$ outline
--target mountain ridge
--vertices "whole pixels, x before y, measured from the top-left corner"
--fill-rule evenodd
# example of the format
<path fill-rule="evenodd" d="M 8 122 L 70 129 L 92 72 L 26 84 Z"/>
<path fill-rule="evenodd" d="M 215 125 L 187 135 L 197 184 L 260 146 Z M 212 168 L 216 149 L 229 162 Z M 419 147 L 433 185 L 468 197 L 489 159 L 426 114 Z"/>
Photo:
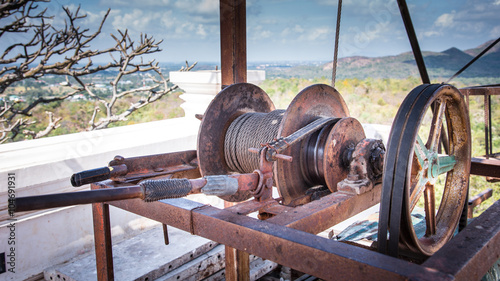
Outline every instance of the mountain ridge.
<path fill-rule="evenodd" d="M 418 70 L 412 52 L 405 52 L 397 55 L 378 57 L 371 57 L 357 56 L 342 58 L 338 60 L 337 73 L 337 78 L 365 78 L 369 77 L 378 78 L 405 78 L 409 76 L 418 76 Z M 491 40 L 473 48 L 462 51 L 454 46 L 441 52 L 436 52 L 426 51 L 422 52 L 427 69 L 431 78 L 446 78 L 451 76 L 464 66 L 486 47 L 495 40 Z M 500 43 L 499 43 L 463 72 L 459 77 L 500 77 Z M 333 65 L 332 61 L 322 65 L 322 70 L 326 72 L 332 70 Z"/>

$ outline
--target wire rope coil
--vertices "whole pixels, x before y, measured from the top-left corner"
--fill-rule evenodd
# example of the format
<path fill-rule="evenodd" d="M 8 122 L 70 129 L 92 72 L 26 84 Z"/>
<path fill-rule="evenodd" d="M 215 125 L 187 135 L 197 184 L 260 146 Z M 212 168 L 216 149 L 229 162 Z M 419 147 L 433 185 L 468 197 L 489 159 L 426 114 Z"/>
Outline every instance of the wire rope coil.
<path fill-rule="evenodd" d="M 278 132 L 285 110 L 275 110 L 269 113 L 246 113 L 241 115 L 231 123 L 226 133 L 224 143 L 224 155 L 227 164 L 232 171 L 243 173 L 250 173 L 259 168 L 259 155 L 248 151 L 249 148 L 260 148 L 262 144 L 268 143 L 277 137 Z"/>

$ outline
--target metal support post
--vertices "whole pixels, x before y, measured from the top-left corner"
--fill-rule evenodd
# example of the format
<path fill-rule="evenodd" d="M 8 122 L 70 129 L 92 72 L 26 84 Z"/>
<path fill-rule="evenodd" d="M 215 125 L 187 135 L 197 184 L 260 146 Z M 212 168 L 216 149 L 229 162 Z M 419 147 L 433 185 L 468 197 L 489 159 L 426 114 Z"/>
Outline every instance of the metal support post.
<path fill-rule="evenodd" d="M 109 205 L 104 203 L 93 203 L 92 206 L 95 246 L 97 276 L 99 281 L 114 280 L 111 233 L 109 207 Z M 90 188 L 95 189 L 100 189 L 99 185 L 93 183 Z"/>

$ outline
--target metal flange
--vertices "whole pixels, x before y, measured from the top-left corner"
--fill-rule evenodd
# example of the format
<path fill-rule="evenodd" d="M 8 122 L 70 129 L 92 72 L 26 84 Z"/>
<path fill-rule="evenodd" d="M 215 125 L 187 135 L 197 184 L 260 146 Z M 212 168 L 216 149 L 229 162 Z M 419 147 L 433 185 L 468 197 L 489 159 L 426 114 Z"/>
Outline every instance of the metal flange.
<path fill-rule="evenodd" d="M 205 112 L 200 128 L 198 137 L 197 150 L 200 171 L 202 176 L 231 174 L 231 171 L 226 163 L 224 155 L 224 140 L 226 132 L 232 121 L 242 114 L 252 112 L 258 112 L 267 113 L 274 110 L 275 107 L 268 95 L 260 88 L 252 84 L 244 83 L 238 83 L 227 87 L 218 93 Z M 239 202 L 250 198 L 251 194 L 247 191 L 243 191 L 230 196 L 219 196 L 224 200 L 232 202 Z"/>
<path fill-rule="evenodd" d="M 331 117 L 347 117 L 349 114 L 348 109 L 342 97 L 333 87 L 327 85 L 320 84 L 307 87 L 296 96 L 287 109 L 285 113 L 278 133 L 278 137 L 285 137 L 300 129 L 318 118 Z M 291 156 L 295 159 L 292 163 L 281 160 L 277 160 L 274 166 L 275 183 L 282 198 L 284 204 L 289 204 L 295 199 L 304 195 L 307 189 L 311 187 L 304 175 L 300 164 L 302 151 L 301 145 L 293 145 L 280 153 Z"/>

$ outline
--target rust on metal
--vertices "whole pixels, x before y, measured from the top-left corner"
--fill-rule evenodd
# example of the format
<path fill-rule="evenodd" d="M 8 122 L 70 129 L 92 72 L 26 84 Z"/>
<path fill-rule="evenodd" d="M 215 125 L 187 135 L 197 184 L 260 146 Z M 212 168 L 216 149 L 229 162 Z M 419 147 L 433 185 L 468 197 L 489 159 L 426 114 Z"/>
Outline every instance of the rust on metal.
<path fill-rule="evenodd" d="M 263 90 L 256 86 L 251 84 L 240 83 L 229 86 L 222 90 L 212 101 L 204 114 L 204 118 L 200 126 L 197 148 L 198 158 L 201 175 L 205 176 L 210 175 L 221 175 L 230 174 L 231 172 L 225 161 L 224 152 L 224 140 L 226 132 L 232 121 L 241 114 L 249 112 L 260 112 L 267 113 L 275 110 L 274 105 L 269 97 Z M 227 201 L 236 202 L 243 201 L 250 198 L 251 194 L 247 191 L 243 192 L 239 192 L 232 196 L 222 196 L 221 198 Z"/>
<path fill-rule="evenodd" d="M 492 149 L 493 145 L 492 138 L 492 120 L 491 95 L 500 95 L 500 85 L 488 85 L 484 86 L 469 87 L 460 89 L 461 93 L 467 97 L 467 103 L 469 95 L 478 95 L 484 97 L 484 118 L 485 140 L 485 157 L 488 158 L 494 154 Z"/>
<path fill-rule="evenodd" d="M 348 176 L 350 169 L 350 159 L 346 159 L 351 149 L 354 149 L 359 142 L 366 137 L 361 123 L 357 120 L 351 117 L 344 117 L 335 124 L 328 134 L 327 137 L 324 149 L 324 155 L 322 161 L 322 173 L 324 177 L 326 185 L 330 191 L 334 192 L 337 191 L 338 184 Z"/>
<path fill-rule="evenodd" d="M 500 178 L 500 160 L 491 158 L 489 159 L 475 157 L 471 159 L 471 168 L 470 173 L 474 175 L 493 177 L 495 177 Z"/>
<path fill-rule="evenodd" d="M 85 191 L 71 192 L 22 197 L 16 198 L 14 208 L 14 209 L 10 211 L 20 212 L 32 210 L 36 210 L 53 208 L 67 206 L 93 203 L 117 200 L 121 200 L 135 198 L 144 198 L 142 187 L 138 186 L 126 186 L 124 187 L 118 187 L 111 189 L 89 190 Z"/>
<path fill-rule="evenodd" d="M 225 267 L 225 276 L 226 280 L 249 281 L 250 279 L 250 273 L 249 275 L 250 270 L 249 266 L 250 266 L 249 254 L 247 252 L 239 250 L 238 249 L 226 246 L 225 249 L 225 257 L 226 265 L 231 265 Z"/>
<path fill-rule="evenodd" d="M 469 199 L 468 203 L 467 218 L 473 218 L 473 211 L 475 207 L 479 205 L 483 202 L 493 196 L 493 191 L 492 189 L 488 189 L 486 190 L 485 190 L 473 197 L 474 198 Z"/>
<path fill-rule="evenodd" d="M 164 237 L 164 241 L 165 245 L 169 245 L 169 239 L 168 230 L 168 226 L 166 224 L 162 224 Z"/>
<path fill-rule="evenodd" d="M 114 201 L 112 205 L 132 212 L 187 231 L 192 230 L 194 234 L 199 235 L 223 244 L 293 268 L 326 280 L 336 279 L 350 280 L 363 279 L 369 276 L 373 280 L 416 280 L 421 279 L 444 280 L 452 280 L 451 276 L 434 270 L 354 246 L 327 239 L 302 231 L 237 214 L 233 212 L 199 204 L 180 198 L 146 204 L 138 200 Z M 224 228 L 224 232 L 219 231 Z M 248 203 L 244 202 L 239 205 Z"/>
<path fill-rule="evenodd" d="M 179 178 L 183 177 L 190 178 L 196 178 L 200 176 L 198 169 L 198 164 L 196 152 L 195 150 L 189 150 L 187 151 L 175 152 L 153 155 L 125 158 L 120 156 L 115 158 L 108 163 L 110 167 L 125 165 L 128 172 L 123 176 L 117 176 L 111 177 L 114 181 L 127 182 L 134 182 L 146 178 L 167 175 L 172 175 L 173 178 Z"/>
<path fill-rule="evenodd" d="M 380 202 L 381 186 L 379 183 L 372 190 L 360 195 L 356 195 L 351 193 L 337 192 L 330 194 L 312 202 L 290 209 L 282 209 L 285 211 L 269 219 L 266 221 L 276 224 L 281 225 L 311 233 L 318 233 L 357 214 L 362 211 Z M 263 207 L 265 211 L 267 207 Z"/>
<path fill-rule="evenodd" d="M 379 219 L 378 239 L 380 252 L 397 256 L 401 243 L 413 252 L 430 256 L 451 239 L 459 221 L 466 200 L 470 167 L 471 138 L 469 117 L 463 97 L 457 89 L 450 85 L 443 84 L 419 85 L 405 98 L 394 121 L 389 140 L 388 154 L 385 163 L 383 175 L 384 188 Z M 418 237 L 413 224 L 412 213 L 421 194 L 424 194 L 426 209 L 426 235 Z M 440 173 L 445 177 L 444 189 L 441 201 L 436 204 L 434 196 L 434 186 Z M 422 121 L 429 110 L 433 110 L 433 117 L 430 129 L 426 129 L 427 140 L 420 139 Z M 449 154 L 441 155 L 439 151 L 442 129 L 445 125 L 449 138 Z"/>
<path fill-rule="evenodd" d="M 169 175 L 174 178 L 179 177 L 195 178 L 200 176 L 198 169 L 198 165 L 196 155 L 196 151 L 195 150 L 185 151 L 128 158 L 125 158 L 119 155 L 114 157 L 107 167 L 89 170 L 73 174 L 70 180 L 73 186 L 79 186 L 109 179 L 119 182 L 129 182 L 134 183 L 142 179 Z"/>
<path fill-rule="evenodd" d="M 220 10 L 221 58 L 221 70 L 222 88 L 224 88 L 235 83 L 240 83 L 247 82 L 247 64 L 246 33 L 246 0 L 220 0 L 219 3 Z"/>
<path fill-rule="evenodd" d="M 383 166 L 383 161 L 385 152 L 385 148 L 381 140 L 369 139 L 362 139 L 356 146 L 350 157 L 346 158 L 351 158 L 349 166 L 349 173 L 344 180 L 338 183 L 338 190 L 346 192 L 351 192 L 355 194 L 361 194 L 373 188 L 374 184 L 377 182 L 381 182 L 381 178 Z"/>
<path fill-rule="evenodd" d="M 347 107 L 343 99 L 335 89 L 327 85 L 313 85 L 303 90 L 296 96 L 287 109 L 283 118 L 277 137 L 285 137 L 290 135 L 316 119 L 322 117 L 347 117 L 349 114 Z M 276 182 L 280 196 L 284 198 L 284 204 L 290 204 L 293 199 L 303 196 L 308 188 L 310 187 L 303 175 L 300 164 L 292 163 L 281 160 L 277 160 L 274 166 L 274 171 Z M 290 156 L 300 162 L 302 151 L 301 146 L 297 145 L 286 148 L 280 153 Z"/>
<path fill-rule="evenodd" d="M 423 263 L 423 266 L 454 276 L 455 280 L 480 280 L 481 278 L 500 257 L 500 227 L 500 221 L 498 217 L 500 213 L 500 201 L 497 201 L 480 216 L 476 218 L 463 230 L 456 235 L 451 241 L 446 244 L 437 252 Z"/>
<path fill-rule="evenodd" d="M 112 249 L 111 232 L 110 220 L 109 205 L 104 203 L 93 203 L 92 208 L 94 233 L 95 253 L 96 257 L 97 275 L 98 281 L 114 280 L 113 261 Z M 104 184 L 92 184 L 90 189 L 97 190 L 106 187 Z"/>
<path fill-rule="evenodd" d="M 477 86 L 473 87 L 468 87 L 459 89 L 462 94 L 465 95 L 477 95 L 481 96 L 488 95 L 500 95 L 500 86 Z"/>

